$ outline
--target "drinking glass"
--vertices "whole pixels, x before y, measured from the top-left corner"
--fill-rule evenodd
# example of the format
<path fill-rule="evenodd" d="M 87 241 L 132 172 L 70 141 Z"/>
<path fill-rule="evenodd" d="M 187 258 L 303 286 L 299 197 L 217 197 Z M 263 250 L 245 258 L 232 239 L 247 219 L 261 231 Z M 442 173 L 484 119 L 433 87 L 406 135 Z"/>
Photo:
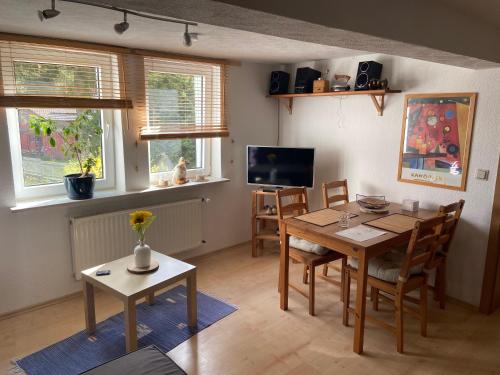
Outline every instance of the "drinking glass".
<path fill-rule="evenodd" d="M 350 216 L 349 213 L 343 213 L 340 217 L 338 224 L 340 227 L 347 228 L 349 227 Z"/>

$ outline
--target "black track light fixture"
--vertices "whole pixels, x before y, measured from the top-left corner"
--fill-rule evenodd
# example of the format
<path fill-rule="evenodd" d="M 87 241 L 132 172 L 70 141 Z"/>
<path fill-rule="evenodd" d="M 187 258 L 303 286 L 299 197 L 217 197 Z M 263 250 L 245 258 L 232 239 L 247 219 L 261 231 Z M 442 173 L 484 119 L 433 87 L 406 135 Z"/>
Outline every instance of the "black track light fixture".
<path fill-rule="evenodd" d="M 39 9 L 38 14 L 40 21 L 44 21 L 44 20 L 53 18 L 59 15 L 60 13 L 60 11 L 56 10 L 55 7 L 55 0 L 52 0 L 51 5 L 52 5 L 50 9 L 40 10 Z"/>
<path fill-rule="evenodd" d="M 187 23 L 185 26 L 185 31 L 183 36 L 184 40 L 184 45 L 188 47 L 190 47 L 192 44 L 192 40 L 191 35 L 189 32 L 189 26 Z"/>
<path fill-rule="evenodd" d="M 130 26 L 128 22 L 127 21 L 127 12 L 123 12 L 124 17 L 123 22 L 115 24 L 114 27 L 115 32 L 119 34 L 123 34 L 129 27 Z"/>
<path fill-rule="evenodd" d="M 189 26 L 198 26 L 198 24 L 194 22 L 149 14 L 144 13 L 111 5 L 95 3 L 94 0 L 59 0 L 65 2 L 101 8 L 123 13 L 123 21 L 114 25 L 114 29 L 116 33 L 121 35 L 129 29 L 130 25 L 127 20 L 127 15 L 132 15 L 138 17 L 165 22 L 185 25 L 185 31 L 183 35 L 183 44 L 188 47 L 192 46 L 192 43 L 198 40 L 199 33 L 193 32 L 189 32 Z M 37 12 L 41 21 L 59 16 L 60 11 L 55 9 L 55 0 L 52 0 L 52 8 Z"/>

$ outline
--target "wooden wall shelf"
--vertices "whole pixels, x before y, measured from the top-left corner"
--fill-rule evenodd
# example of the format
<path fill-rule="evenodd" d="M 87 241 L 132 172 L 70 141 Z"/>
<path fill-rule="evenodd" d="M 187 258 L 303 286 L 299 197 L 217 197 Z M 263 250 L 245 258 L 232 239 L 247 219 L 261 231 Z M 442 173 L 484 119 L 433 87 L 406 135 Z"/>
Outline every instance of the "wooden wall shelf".
<path fill-rule="evenodd" d="M 288 99 L 288 103 L 285 105 L 289 111 L 289 115 L 293 113 L 293 102 L 294 98 L 303 97 L 314 97 L 337 96 L 366 95 L 370 96 L 374 105 L 379 116 L 383 116 L 384 104 L 384 99 L 387 94 L 399 93 L 403 92 L 400 90 L 365 90 L 361 91 L 350 91 L 336 92 L 316 93 L 294 94 L 296 93 L 286 94 L 272 95 L 268 95 L 268 97 L 273 97 L 278 99 Z"/>

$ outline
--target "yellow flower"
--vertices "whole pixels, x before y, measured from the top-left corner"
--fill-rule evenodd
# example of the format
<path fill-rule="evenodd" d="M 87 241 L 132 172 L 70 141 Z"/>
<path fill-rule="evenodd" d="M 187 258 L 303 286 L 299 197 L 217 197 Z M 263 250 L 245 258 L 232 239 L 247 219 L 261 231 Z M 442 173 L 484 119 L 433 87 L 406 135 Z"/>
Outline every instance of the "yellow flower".
<path fill-rule="evenodd" d="M 147 220 L 153 216 L 153 214 L 149 211 L 141 210 L 143 211 L 139 210 L 132 213 L 130 213 L 130 225 L 134 226 L 134 225 L 138 224 L 142 224 L 146 222 Z"/>

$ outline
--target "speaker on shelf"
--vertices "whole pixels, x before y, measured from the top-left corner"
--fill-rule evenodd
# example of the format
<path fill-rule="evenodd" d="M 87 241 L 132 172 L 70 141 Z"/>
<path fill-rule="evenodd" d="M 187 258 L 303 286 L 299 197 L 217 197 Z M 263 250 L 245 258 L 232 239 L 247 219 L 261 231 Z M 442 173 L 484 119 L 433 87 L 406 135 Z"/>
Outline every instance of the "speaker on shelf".
<path fill-rule="evenodd" d="M 313 82 L 321 77 L 321 72 L 314 69 L 307 67 L 302 68 L 298 68 L 297 70 L 295 84 L 295 93 L 313 93 Z"/>
<path fill-rule="evenodd" d="M 370 80 L 375 79 L 380 79 L 383 65 L 374 61 L 365 61 L 359 63 L 356 77 L 355 86 L 355 90 L 369 90 L 369 84 Z"/>
<path fill-rule="evenodd" d="M 269 92 L 270 95 L 283 94 L 289 93 L 288 92 L 289 81 L 289 77 L 290 77 L 288 73 L 283 71 L 272 71 L 271 76 Z"/>

